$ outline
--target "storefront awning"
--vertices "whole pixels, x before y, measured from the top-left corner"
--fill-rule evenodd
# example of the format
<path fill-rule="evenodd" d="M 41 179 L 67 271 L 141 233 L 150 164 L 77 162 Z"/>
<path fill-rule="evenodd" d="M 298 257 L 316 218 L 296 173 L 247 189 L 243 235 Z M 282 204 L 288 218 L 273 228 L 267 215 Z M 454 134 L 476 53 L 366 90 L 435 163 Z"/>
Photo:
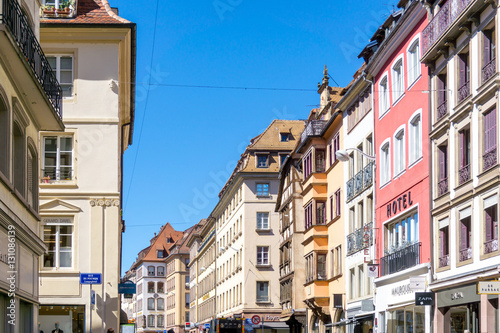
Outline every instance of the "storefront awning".
<path fill-rule="evenodd" d="M 350 324 L 356 320 L 347 319 L 349 320 L 345 320 L 329 324 L 325 324 L 324 326 L 326 327 L 335 326 L 344 326 Z"/>
<path fill-rule="evenodd" d="M 289 326 L 284 322 L 279 321 L 277 322 L 264 322 L 263 326 L 264 326 L 265 329 L 289 329 Z M 255 325 L 260 327 L 263 325 Z"/>

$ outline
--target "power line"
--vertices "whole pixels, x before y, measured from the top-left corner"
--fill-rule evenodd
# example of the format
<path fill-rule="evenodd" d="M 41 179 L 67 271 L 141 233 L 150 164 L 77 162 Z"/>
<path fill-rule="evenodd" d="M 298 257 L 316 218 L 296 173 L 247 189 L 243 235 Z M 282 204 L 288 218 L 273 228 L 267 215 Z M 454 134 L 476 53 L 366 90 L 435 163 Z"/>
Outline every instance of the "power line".
<path fill-rule="evenodd" d="M 314 92 L 318 90 L 314 89 L 294 88 L 265 87 L 257 87 L 235 86 L 227 86 L 205 85 L 199 85 L 179 84 L 175 84 L 149 83 L 151 82 L 145 83 L 129 82 L 117 81 L 118 83 L 123 84 L 129 84 L 149 86 L 163 86 L 168 87 L 191 88 L 198 88 L 217 89 L 221 89 L 244 90 L 257 90 L 280 91 L 301 91 Z"/>

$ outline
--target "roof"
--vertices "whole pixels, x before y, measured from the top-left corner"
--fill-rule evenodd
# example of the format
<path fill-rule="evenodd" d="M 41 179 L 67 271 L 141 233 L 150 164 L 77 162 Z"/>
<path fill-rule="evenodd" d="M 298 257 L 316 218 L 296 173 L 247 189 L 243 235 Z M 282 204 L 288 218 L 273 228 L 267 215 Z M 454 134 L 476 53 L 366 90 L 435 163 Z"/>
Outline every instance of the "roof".
<path fill-rule="evenodd" d="M 130 24 L 131 22 L 117 15 L 110 6 L 107 0 L 76 0 L 77 6 L 76 15 L 70 18 L 57 18 L 53 19 L 49 18 L 42 18 L 40 23 L 49 24 Z"/>

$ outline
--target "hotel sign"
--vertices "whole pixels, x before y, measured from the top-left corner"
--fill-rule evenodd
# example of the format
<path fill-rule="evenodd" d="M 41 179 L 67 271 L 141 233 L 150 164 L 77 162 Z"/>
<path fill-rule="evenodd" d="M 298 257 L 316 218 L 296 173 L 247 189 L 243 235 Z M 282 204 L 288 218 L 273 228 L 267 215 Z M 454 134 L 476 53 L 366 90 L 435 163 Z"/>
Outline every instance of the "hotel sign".
<path fill-rule="evenodd" d="M 389 218 L 393 215 L 395 215 L 413 204 L 413 202 L 411 198 L 411 191 L 408 191 L 408 193 L 402 195 L 396 199 L 391 203 L 387 203 L 387 217 Z"/>
<path fill-rule="evenodd" d="M 500 295 L 500 281 L 479 281 L 477 287 L 477 293 L 480 294 L 491 294 Z"/>

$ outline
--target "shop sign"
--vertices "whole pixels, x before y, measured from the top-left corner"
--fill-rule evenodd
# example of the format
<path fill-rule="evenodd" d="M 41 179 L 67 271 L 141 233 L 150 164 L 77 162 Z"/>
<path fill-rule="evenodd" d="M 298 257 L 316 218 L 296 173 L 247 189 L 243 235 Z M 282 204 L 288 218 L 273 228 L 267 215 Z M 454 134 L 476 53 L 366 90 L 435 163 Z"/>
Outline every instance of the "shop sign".
<path fill-rule="evenodd" d="M 208 293 L 206 294 L 202 297 L 202 301 L 204 301 L 208 299 L 209 298 L 209 294 Z"/>
<path fill-rule="evenodd" d="M 258 317 L 260 321 L 268 322 L 270 321 L 274 322 L 275 321 L 280 321 L 281 315 L 282 314 L 245 314 L 244 317 L 247 318 L 251 318 L 253 324 L 253 319 L 254 317 Z"/>
<path fill-rule="evenodd" d="M 425 286 L 426 280 L 425 276 L 412 276 L 414 277 L 410 277 L 410 289 L 414 291 L 423 291 L 425 290 Z"/>
<path fill-rule="evenodd" d="M 435 300 L 435 296 L 433 292 L 416 292 L 415 295 L 415 305 L 419 306 L 426 305 L 434 305 Z"/>
<path fill-rule="evenodd" d="M 499 295 L 500 293 L 500 281 L 480 281 L 479 283 L 478 281 L 477 292 L 479 294 L 494 294 Z"/>
<path fill-rule="evenodd" d="M 393 215 L 395 215 L 413 204 L 413 202 L 411 198 L 411 191 L 408 191 L 408 193 L 402 195 L 396 199 L 391 203 L 387 204 L 387 217 L 389 218 Z"/>
<path fill-rule="evenodd" d="M 467 303 L 476 302 L 480 301 L 480 295 L 477 294 L 477 287 L 475 283 L 471 285 L 463 286 L 464 287 L 452 288 L 437 292 L 437 303 L 438 307 L 451 306 L 455 306 L 461 304 Z"/>
<path fill-rule="evenodd" d="M 368 264 L 368 277 L 378 278 L 379 273 L 378 272 L 378 264 Z"/>
<path fill-rule="evenodd" d="M 408 283 L 409 284 L 402 285 L 392 288 L 392 290 L 391 291 L 393 296 L 398 296 L 405 295 L 411 293 L 412 293 L 412 289 L 410 288 L 410 284 Z"/>
<path fill-rule="evenodd" d="M 361 303 L 361 311 L 365 311 L 365 312 L 369 311 L 373 311 L 374 309 L 373 299 L 370 299 L 366 300 L 362 300 Z"/>

